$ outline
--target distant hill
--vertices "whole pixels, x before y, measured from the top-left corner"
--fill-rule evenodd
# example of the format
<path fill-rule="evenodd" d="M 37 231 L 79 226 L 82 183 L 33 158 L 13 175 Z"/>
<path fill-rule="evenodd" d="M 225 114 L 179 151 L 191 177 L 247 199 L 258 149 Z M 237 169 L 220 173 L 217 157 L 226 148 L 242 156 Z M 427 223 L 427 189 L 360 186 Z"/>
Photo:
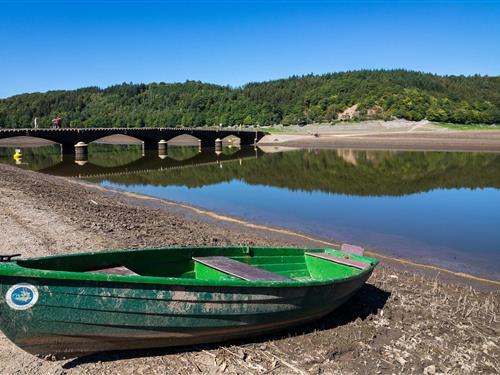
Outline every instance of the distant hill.
<path fill-rule="evenodd" d="M 254 124 L 265 125 L 281 123 L 285 125 L 350 120 L 404 118 L 410 120 L 428 119 L 434 121 L 461 123 L 500 123 L 500 76 L 445 76 L 402 70 L 364 70 L 358 71 L 318 75 L 294 76 L 289 78 L 259 83 L 251 83 L 239 88 L 189 81 L 182 83 L 120 84 L 103 89 L 92 87 L 69 91 L 52 91 L 45 93 L 23 94 L 0 100 L 0 127 L 5 128 L 29 127 L 34 117 L 38 117 L 40 126 L 48 127 L 56 113 L 61 116 L 65 127 L 159 127 Z"/>

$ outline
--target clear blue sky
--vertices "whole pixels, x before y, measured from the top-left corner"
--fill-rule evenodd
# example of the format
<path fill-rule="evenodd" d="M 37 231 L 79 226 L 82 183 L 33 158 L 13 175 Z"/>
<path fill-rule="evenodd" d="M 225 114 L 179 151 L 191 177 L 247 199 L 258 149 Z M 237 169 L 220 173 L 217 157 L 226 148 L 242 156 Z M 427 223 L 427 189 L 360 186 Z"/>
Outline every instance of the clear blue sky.
<path fill-rule="evenodd" d="M 93 85 L 103 87 L 120 82 L 176 82 L 188 79 L 237 86 L 248 82 L 281 78 L 296 74 L 320 73 L 367 68 L 402 68 L 444 74 L 500 74 L 500 1 L 282 1 L 104 1 L 0 1 L 0 98 L 24 92 L 70 89 Z"/>

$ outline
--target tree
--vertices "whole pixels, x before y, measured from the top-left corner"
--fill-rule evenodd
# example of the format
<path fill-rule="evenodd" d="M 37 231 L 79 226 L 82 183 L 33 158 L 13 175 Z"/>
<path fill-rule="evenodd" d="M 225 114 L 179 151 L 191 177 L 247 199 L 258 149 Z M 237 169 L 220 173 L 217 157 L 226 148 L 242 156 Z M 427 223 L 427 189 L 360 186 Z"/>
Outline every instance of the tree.
<path fill-rule="evenodd" d="M 146 126 L 189 126 L 251 124 L 269 125 L 282 123 L 288 125 L 309 122 L 328 122 L 336 120 L 339 113 L 354 105 L 358 106 L 358 116 L 363 119 L 372 119 L 397 117 L 413 120 L 427 119 L 435 121 L 451 121 L 461 123 L 479 122 L 500 123 L 500 77 L 476 76 L 443 76 L 400 70 L 362 70 L 358 71 L 320 75 L 293 76 L 289 78 L 260 83 L 253 83 L 237 88 L 190 81 L 172 84 L 156 83 L 135 85 L 126 83 L 102 89 L 95 87 L 84 88 L 72 91 L 52 91 L 45 93 L 23 94 L 0 100 L 0 127 L 11 128 L 29 127 L 34 117 L 39 117 L 40 127 L 48 127 L 53 116 L 64 113 L 63 120 L 66 125 L 82 127 L 121 126 L 139 127 Z"/>
<path fill-rule="evenodd" d="M 243 121 L 243 125 L 252 125 L 253 123 L 252 117 L 251 115 L 247 115 L 244 119 Z"/>

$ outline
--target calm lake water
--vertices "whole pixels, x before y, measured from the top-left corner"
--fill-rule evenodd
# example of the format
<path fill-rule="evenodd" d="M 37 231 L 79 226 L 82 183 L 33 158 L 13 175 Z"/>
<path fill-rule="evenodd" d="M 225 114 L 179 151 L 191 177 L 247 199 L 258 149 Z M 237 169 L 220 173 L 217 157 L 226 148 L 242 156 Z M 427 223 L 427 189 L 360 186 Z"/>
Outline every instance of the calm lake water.
<path fill-rule="evenodd" d="M 62 158 L 54 148 L 26 149 L 20 166 L 56 175 L 75 176 L 110 187 L 154 196 L 202 207 L 250 221 L 304 232 L 323 239 L 360 245 L 376 249 L 383 253 L 414 259 L 420 262 L 438 264 L 450 269 L 477 274 L 500 280 L 500 154 L 472 153 L 329 150 L 295 150 L 283 152 L 274 149 L 226 148 L 217 156 L 213 149 L 201 151 L 194 147 L 170 147 L 167 155 L 160 156 L 155 152 L 144 153 L 136 146 L 93 146 L 87 163 L 76 163 L 72 154 Z M 13 163 L 11 150 L 3 149 L 0 153 L 0 161 Z"/>

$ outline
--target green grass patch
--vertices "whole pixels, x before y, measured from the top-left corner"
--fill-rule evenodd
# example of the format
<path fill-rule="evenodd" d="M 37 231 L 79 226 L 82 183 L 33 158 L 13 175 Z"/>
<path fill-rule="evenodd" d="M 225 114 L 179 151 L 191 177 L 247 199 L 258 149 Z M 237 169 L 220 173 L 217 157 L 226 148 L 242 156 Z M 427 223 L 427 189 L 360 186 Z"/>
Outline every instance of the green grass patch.
<path fill-rule="evenodd" d="M 441 127 L 454 130 L 500 130 L 500 126 L 497 126 L 489 124 L 460 124 L 456 123 L 438 122 L 432 122 L 432 124 Z"/>
<path fill-rule="evenodd" d="M 286 134 L 299 133 L 298 129 L 295 127 L 289 127 L 283 126 L 285 127 L 260 127 L 259 131 L 260 130 L 264 132 L 267 132 L 271 134 L 281 134 L 285 133 Z"/>

